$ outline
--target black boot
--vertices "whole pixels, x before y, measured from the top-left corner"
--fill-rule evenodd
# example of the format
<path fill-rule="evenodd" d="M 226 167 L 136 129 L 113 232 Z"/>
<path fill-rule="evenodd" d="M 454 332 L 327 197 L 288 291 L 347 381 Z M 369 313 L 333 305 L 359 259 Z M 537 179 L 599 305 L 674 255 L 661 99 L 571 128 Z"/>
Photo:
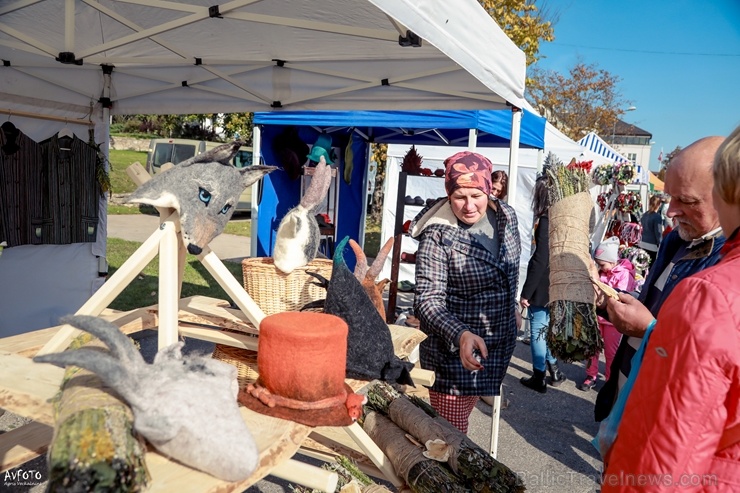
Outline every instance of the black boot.
<path fill-rule="evenodd" d="M 528 378 L 521 378 L 520 381 L 521 384 L 529 388 L 541 393 L 545 393 L 547 389 L 546 376 L 545 371 L 534 369 L 532 377 Z"/>
<path fill-rule="evenodd" d="M 559 370 L 557 363 L 553 363 L 547 362 L 547 366 L 549 374 L 550 375 L 547 383 L 552 386 L 556 387 L 563 383 L 567 379 L 565 375 Z"/>

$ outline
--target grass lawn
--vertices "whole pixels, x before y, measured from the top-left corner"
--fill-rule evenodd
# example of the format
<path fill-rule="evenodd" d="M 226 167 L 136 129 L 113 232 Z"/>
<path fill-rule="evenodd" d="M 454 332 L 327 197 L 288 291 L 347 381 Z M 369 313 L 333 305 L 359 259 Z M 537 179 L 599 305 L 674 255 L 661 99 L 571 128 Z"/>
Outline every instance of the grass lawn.
<path fill-rule="evenodd" d="M 158 303 L 158 256 L 115 298 L 109 306 L 113 309 L 126 311 Z M 188 254 L 184 272 L 181 298 L 197 295 L 232 301 L 229 297 L 196 257 Z M 109 275 L 112 275 L 134 253 L 141 243 L 112 238 L 108 238 L 107 259 L 109 263 Z M 241 263 L 223 262 L 241 285 L 243 279 Z"/>
<path fill-rule="evenodd" d="M 134 192 L 136 186 L 126 173 L 126 169 L 135 162 L 139 162 L 142 166 L 146 167 L 147 152 L 124 150 L 109 150 L 109 159 L 111 167 L 110 176 L 113 193 L 117 194 Z"/>

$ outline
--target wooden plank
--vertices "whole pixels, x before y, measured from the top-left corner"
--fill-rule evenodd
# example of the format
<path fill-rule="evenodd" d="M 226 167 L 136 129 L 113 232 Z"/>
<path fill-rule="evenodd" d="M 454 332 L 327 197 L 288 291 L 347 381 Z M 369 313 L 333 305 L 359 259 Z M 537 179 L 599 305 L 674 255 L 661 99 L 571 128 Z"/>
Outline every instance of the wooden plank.
<path fill-rule="evenodd" d="M 178 242 L 183 241 L 175 231 L 174 221 L 170 220 L 163 223 L 160 227 L 163 232 L 159 246 L 158 313 L 159 319 L 158 328 L 158 349 L 162 349 L 176 343 L 178 339 L 178 326 L 177 322 L 179 291 L 179 286 L 177 282 L 179 275 L 177 271 L 179 258 L 178 253 Z"/>
<path fill-rule="evenodd" d="M 156 230 L 124 263 L 75 314 L 99 315 L 130 283 L 156 255 L 160 238 L 165 232 L 161 230 Z M 56 333 L 50 341 L 41 348 L 38 354 L 47 354 L 62 351 L 68 346 L 72 339 L 78 335 L 80 331 L 66 324 Z"/>
<path fill-rule="evenodd" d="M 243 407 L 240 410 L 249 428 L 253 433 L 260 455 L 260 464 L 251 477 L 243 481 L 231 483 L 224 481 L 169 460 L 154 451 L 148 452 L 146 456 L 147 465 L 152 477 L 151 487 L 147 489 L 147 493 L 169 493 L 173 491 L 192 491 L 220 493 L 236 491 L 240 492 L 269 474 L 279 464 L 293 456 L 312 428 L 297 423 L 262 415 Z"/>
<path fill-rule="evenodd" d="M 197 257 L 214 278 L 248 318 L 253 325 L 258 328 L 265 315 L 261 309 L 245 290 L 242 284 L 235 279 L 232 273 L 228 270 L 220 259 L 211 250 L 207 245 Z"/>
<path fill-rule="evenodd" d="M 33 459 L 46 452 L 53 436 L 53 426 L 33 421 L 18 428 L 9 431 L 0 435 L 0 472 L 12 469 Z"/>
<path fill-rule="evenodd" d="M 352 451 L 336 444 L 331 444 L 331 446 L 327 446 L 311 438 L 313 434 L 304 441 L 298 452 L 298 454 L 325 462 L 332 462 L 340 455 L 350 458 L 362 472 L 374 478 L 378 479 L 387 480 L 382 472 L 363 454 Z"/>
<path fill-rule="evenodd" d="M 43 345 L 50 341 L 53 337 L 63 326 L 57 326 L 16 335 L 0 339 L 0 350 L 28 357 L 34 356 Z M 155 316 L 148 308 L 141 308 L 125 312 L 106 309 L 99 316 L 118 326 L 124 334 L 134 333 L 144 329 L 156 327 Z"/>
<path fill-rule="evenodd" d="M 179 326 L 179 331 L 180 335 L 210 342 L 232 346 L 253 351 L 257 351 L 258 345 L 258 338 L 254 336 L 205 328 L 188 326 L 181 323 Z"/>
<path fill-rule="evenodd" d="M 52 405 L 48 402 L 58 391 L 64 374 L 64 369 L 48 364 L 37 364 L 28 358 L 5 352 L 0 352 L 0 407 L 16 414 L 50 425 L 54 424 Z"/>

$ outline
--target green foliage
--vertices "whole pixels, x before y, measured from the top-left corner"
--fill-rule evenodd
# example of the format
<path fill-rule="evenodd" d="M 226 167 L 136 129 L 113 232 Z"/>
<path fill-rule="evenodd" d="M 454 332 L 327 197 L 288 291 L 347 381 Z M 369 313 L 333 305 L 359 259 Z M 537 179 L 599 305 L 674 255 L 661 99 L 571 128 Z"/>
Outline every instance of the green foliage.
<path fill-rule="evenodd" d="M 534 63 L 539 59 L 539 46 L 542 41 L 554 41 L 553 23 L 546 18 L 547 14 L 538 8 L 532 0 L 478 0 L 484 9 L 515 44 L 525 53 L 528 66 Z"/>

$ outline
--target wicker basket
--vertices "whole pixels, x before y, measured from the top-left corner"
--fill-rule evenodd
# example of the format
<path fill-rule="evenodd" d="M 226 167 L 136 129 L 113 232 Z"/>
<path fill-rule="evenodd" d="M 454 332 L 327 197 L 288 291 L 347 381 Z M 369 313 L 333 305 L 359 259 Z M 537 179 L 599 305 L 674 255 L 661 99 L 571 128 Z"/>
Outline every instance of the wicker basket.
<path fill-rule="evenodd" d="M 237 378 L 240 389 L 244 387 L 249 383 L 254 383 L 258 378 L 257 353 L 258 352 L 226 345 L 216 344 L 212 357 L 227 363 L 231 364 L 237 368 Z"/>
<path fill-rule="evenodd" d="M 332 261 L 328 259 L 315 259 L 304 267 L 296 269 L 288 275 L 275 268 L 272 257 L 256 257 L 243 259 L 242 265 L 244 285 L 245 289 L 267 316 L 288 311 L 298 311 L 308 303 L 326 298 L 326 290 L 314 284 L 318 280 L 307 274 L 308 271 L 317 273 L 330 280 L 332 269 Z"/>

